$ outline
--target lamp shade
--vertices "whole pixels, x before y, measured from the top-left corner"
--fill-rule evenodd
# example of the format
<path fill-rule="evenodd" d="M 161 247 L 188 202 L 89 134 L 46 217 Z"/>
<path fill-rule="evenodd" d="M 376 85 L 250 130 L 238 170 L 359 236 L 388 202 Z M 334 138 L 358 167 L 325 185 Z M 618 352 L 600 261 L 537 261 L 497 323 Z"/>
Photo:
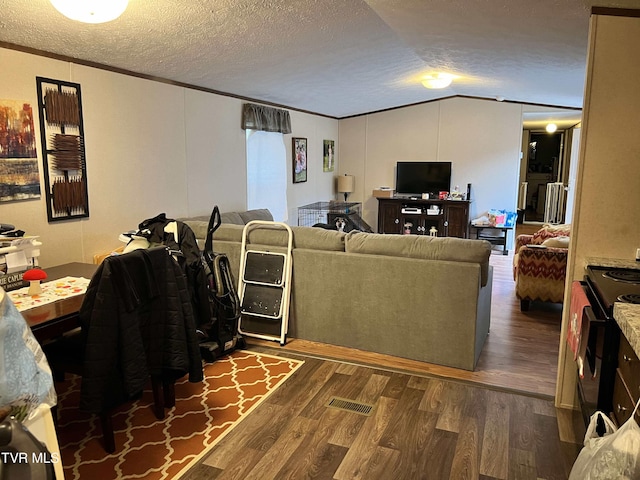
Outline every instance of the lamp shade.
<path fill-rule="evenodd" d="M 128 5 L 128 0 L 50 0 L 53 6 L 61 13 L 70 19 L 86 23 L 102 23 L 114 20 L 120 16 L 126 9 Z"/>
<path fill-rule="evenodd" d="M 355 184 L 354 176 L 350 175 L 345 175 L 343 176 L 339 176 L 337 186 L 338 192 L 343 193 L 352 193 L 354 190 L 354 182 Z"/>

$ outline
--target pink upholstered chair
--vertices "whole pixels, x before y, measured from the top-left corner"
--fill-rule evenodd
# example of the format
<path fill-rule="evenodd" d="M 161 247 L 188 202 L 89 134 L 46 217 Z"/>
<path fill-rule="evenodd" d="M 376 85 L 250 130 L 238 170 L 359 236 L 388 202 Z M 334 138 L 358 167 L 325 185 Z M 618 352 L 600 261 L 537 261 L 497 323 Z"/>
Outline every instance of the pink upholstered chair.
<path fill-rule="evenodd" d="M 521 301 L 521 311 L 528 311 L 531 301 L 551 302 L 558 303 L 563 302 L 567 263 L 570 229 L 570 225 L 545 225 L 537 232 L 532 235 L 519 235 L 516 239 L 515 251 L 513 264 L 516 296 Z"/>

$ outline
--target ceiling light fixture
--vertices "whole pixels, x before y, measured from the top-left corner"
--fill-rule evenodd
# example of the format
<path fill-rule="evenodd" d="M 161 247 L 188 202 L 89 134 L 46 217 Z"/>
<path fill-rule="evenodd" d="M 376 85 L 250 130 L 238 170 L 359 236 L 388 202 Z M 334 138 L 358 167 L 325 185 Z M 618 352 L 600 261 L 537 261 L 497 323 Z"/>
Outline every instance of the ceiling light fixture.
<path fill-rule="evenodd" d="M 546 127 L 546 131 L 549 133 L 554 133 L 557 129 L 557 125 L 554 123 L 548 123 Z"/>
<path fill-rule="evenodd" d="M 90 23 L 94 24 L 108 22 L 118 18 L 126 9 L 128 4 L 128 0 L 50 0 L 53 6 L 61 13 L 70 19 L 86 23 Z"/>
<path fill-rule="evenodd" d="M 450 74 L 440 72 L 440 73 L 429 74 L 422 77 L 422 83 L 424 87 L 431 89 L 440 89 L 448 87 L 452 82 L 454 76 Z"/>

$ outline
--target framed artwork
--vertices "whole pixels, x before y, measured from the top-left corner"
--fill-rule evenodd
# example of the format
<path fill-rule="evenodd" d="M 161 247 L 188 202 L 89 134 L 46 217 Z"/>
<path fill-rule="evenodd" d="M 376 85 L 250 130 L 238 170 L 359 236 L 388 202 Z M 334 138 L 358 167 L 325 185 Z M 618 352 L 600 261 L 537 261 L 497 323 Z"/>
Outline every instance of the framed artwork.
<path fill-rule="evenodd" d="M 323 172 L 334 172 L 335 156 L 335 148 L 333 140 L 323 140 Z"/>
<path fill-rule="evenodd" d="M 293 149 L 292 153 L 293 165 L 293 183 L 301 183 L 307 181 L 307 139 L 295 137 L 292 140 Z"/>
<path fill-rule="evenodd" d="M 34 199 L 40 198 L 41 194 L 35 134 L 33 109 L 28 101 L 0 99 L 0 139 L 0 202 Z"/>
<path fill-rule="evenodd" d="M 43 162 L 43 171 L 48 221 L 50 222 L 89 217 L 89 207 L 87 185 L 87 176 L 81 94 L 80 84 L 36 76 Z"/>

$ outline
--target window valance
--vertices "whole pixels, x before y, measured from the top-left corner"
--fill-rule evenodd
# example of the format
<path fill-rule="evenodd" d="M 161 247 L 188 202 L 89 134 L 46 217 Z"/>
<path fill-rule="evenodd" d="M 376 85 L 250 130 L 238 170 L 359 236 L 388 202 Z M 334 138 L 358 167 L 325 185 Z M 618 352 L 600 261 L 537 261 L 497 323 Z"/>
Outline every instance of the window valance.
<path fill-rule="evenodd" d="M 244 103 L 243 107 L 242 128 L 246 130 L 248 129 L 272 132 L 279 132 L 285 134 L 291 133 L 291 122 L 289 112 L 285 110 L 248 103 Z"/>

